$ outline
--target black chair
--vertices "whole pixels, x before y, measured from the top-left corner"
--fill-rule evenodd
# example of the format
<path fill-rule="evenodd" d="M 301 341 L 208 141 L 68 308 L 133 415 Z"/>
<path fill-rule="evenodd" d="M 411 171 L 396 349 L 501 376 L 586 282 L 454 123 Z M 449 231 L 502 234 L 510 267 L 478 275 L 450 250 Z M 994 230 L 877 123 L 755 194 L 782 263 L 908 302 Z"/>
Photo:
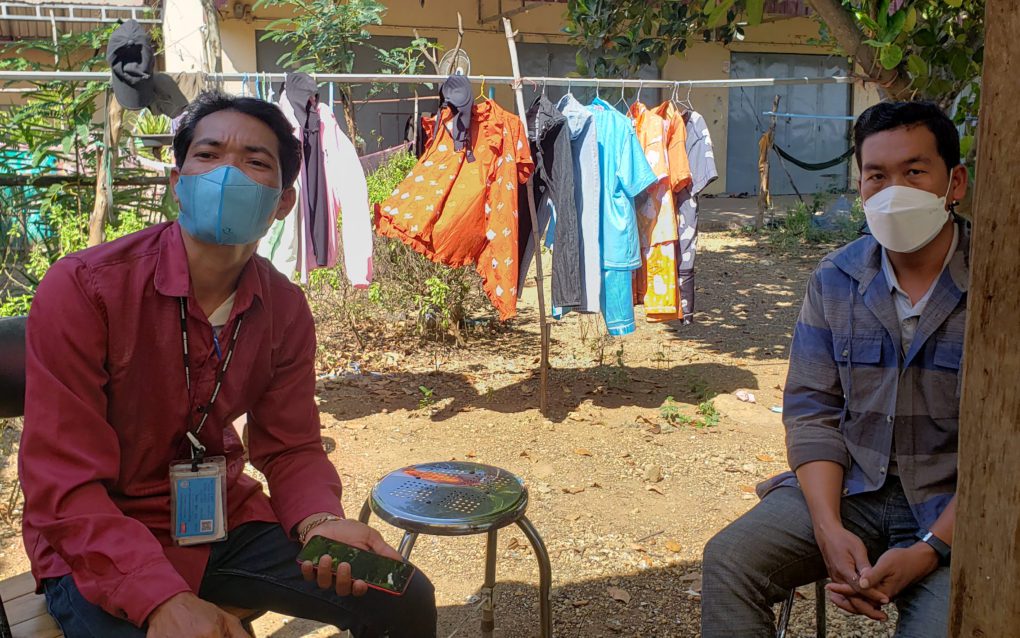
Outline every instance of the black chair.
<path fill-rule="evenodd" d="M 20 417 L 24 411 L 25 381 L 25 317 L 15 317 L 11 318 L 0 318 L 0 418 Z M 12 634 L 8 619 L 1 600 L 0 602 L 0 638 L 11 638 Z"/>
<path fill-rule="evenodd" d="M 823 579 L 815 582 L 816 628 L 816 638 L 826 638 L 826 594 L 825 585 L 827 580 Z M 776 638 L 787 638 L 788 625 L 796 595 L 796 588 L 794 588 L 783 603 L 778 617 Z"/>
<path fill-rule="evenodd" d="M 0 418 L 20 417 L 24 411 L 25 379 L 25 335 L 26 317 L 13 317 L 9 318 L 0 318 Z"/>

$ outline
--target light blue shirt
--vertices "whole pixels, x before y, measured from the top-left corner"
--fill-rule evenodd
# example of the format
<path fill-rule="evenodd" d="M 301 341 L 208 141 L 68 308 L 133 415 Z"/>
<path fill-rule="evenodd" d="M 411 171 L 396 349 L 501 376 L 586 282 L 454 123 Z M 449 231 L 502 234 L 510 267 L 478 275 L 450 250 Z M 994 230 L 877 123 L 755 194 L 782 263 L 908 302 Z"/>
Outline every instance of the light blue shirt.
<path fill-rule="evenodd" d="M 892 295 L 897 316 L 899 321 L 900 331 L 901 349 L 904 355 L 909 351 L 914 339 L 918 322 L 938 282 L 939 277 L 935 278 L 925 295 L 915 304 L 911 303 L 910 297 L 900 286 L 893 267 L 888 258 L 887 252 L 883 246 L 881 250 L 881 265 Z M 952 242 L 944 261 L 943 270 L 947 267 L 957 249 L 959 238 L 959 228 L 954 224 L 954 234 Z"/>
<path fill-rule="evenodd" d="M 595 120 L 601 178 L 602 266 L 604 270 L 634 270 L 641 266 L 640 247 L 634 198 L 656 181 L 656 177 L 646 158 L 635 132 L 632 121 L 600 98 L 596 98 L 588 108 Z"/>

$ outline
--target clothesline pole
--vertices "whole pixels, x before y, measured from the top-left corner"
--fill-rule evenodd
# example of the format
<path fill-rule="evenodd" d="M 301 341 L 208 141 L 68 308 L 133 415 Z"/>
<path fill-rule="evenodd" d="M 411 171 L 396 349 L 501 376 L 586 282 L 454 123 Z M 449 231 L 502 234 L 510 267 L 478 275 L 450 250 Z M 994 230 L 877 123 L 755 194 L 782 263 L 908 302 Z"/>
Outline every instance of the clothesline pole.
<path fill-rule="evenodd" d="M 547 413 L 549 342 L 549 336 L 545 300 L 540 234 L 534 195 L 533 181 L 529 179 L 526 185 L 528 205 L 532 228 L 532 237 L 535 247 L 536 281 L 540 316 L 539 320 L 541 340 L 540 383 L 540 411 L 543 415 Z M 509 19 L 504 17 L 503 22 L 511 60 L 514 81 L 513 85 L 518 113 L 522 121 L 525 133 L 526 143 L 530 143 L 530 134 L 528 130 L 527 115 L 523 95 L 519 64 L 513 30 Z M 543 624 L 547 620 L 543 618 Z"/>
<path fill-rule="evenodd" d="M 514 85 L 518 79 L 539 85 L 568 87 L 633 88 L 675 88 L 706 89 L 803 85 L 840 84 L 854 84 L 854 78 L 847 76 L 799 77 L 781 78 L 728 78 L 705 80 L 664 80 L 617 78 L 580 78 L 566 77 L 522 76 L 516 79 L 512 76 L 488 76 L 472 75 L 467 78 L 473 82 L 485 81 L 488 85 Z M 309 73 L 318 82 L 329 82 L 343 84 L 383 83 L 390 84 L 416 84 L 443 83 L 449 76 L 430 74 L 388 74 L 378 73 L 356 74 L 325 74 Z M 55 81 L 84 82 L 88 81 L 109 82 L 110 72 L 72 72 L 0 71 L 0 82 L 48 82 Z M 203 74 L 205 78 L 213 83 L 232 82 L 242 82 L 251 73 L 231 72 Z M 286 73 L 264 73 L 264 77 L 271 82 L 285 81 Z"/>

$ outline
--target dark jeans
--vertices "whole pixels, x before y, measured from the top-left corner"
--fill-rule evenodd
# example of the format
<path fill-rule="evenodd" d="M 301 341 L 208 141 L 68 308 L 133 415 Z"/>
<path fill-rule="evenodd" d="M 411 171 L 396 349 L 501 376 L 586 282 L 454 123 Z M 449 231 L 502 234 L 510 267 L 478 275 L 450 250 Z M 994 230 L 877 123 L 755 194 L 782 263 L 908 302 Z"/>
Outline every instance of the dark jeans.
<path fill-rule="evenodd" d="M 827 571 L 814 537 L 812 522 L 802 492 L 796 487 L 780 487 L 767 495 L 757 506 L 713 537 L 706 546 L 704 555 L 702 599 L 702 638 L 739 636 L 743 638 L 771 638 L 776 632 L 772 605 L 784 599 L 791 589 L 827 577 Z M 873 564 L 883 552 L 892 547 L 912 545 L 918 528 L 899 481 L 892 476 L 878 492 L 847 497 L 842 500 L 841 511 L 844 526 L 863 540 Z M 949 567 L 941 567 L 921 581 L 903 591 L 895 601 L 899 611 L 896 638 L 935 638 L 947 635 L 950 583 Z"/>
<path fill-rule="evenodd" d="M 370 589 L 364 597 L 339 597 L 331 590 L 319 589 L 315 583 L 303 579 L 296 561 L 301 545 L 289 539 L 278 524 L 256 522 L 242 525 L 231 532 L 228 540 L 213 545 L 210 559 L 204 575 L 199 594 L 202 599 L 221 605 L 273 611 L 289 616 L 314 620 L 350 630 L 358 638 L 385 636 L 392 638 L 434 638 L 436 634 L 436 611 L 433 586 L 422 572 L 417 570 L 404 595 L 396 596 Z M 109 614 L 87 600 L 79 593 L 71 575 L 48 579 L 44 583 L 48 608 L 67 638 L 144 638 L 146 630 Z"/>

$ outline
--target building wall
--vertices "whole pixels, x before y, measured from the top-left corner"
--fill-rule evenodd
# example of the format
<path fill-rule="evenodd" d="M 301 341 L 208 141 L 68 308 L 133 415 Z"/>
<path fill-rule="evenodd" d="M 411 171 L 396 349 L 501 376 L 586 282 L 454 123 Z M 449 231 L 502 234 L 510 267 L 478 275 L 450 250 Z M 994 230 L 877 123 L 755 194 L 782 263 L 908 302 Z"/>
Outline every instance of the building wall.
<path fill-rule="evenodd" d="M 471 56 L 472 74 L 510 75 L 511 67 L 501 20 L 479 23 L 477 0 L 426 0 L 424 9 L 417 0 L 387 0 L 388 9 L 383 25 L 372 29 L 377 34 L 410 36 L 416 27 L 421 36 L 433 38 L 447 51 L 456 44 L 456 12 L 462 13 L 465 33 L 462 46 Z M 715 42 L 692 41 L 684 56 L 671 58 L 662 72 L 663 79 L 696 80 L 728 78 L 730 55 L 732 51 L 828 55 L 833 52 L 809 42 L 818 37 L 817 23 L 811 18 L 775 19 L 747 29 L 745 40 L 727 45 Z M 220 21 L 223 71 L 256 71 L 255 31 L 264 29 L 270 20 L 287 15 L 276 9 L 258 11 L 249 22 L 229 17 Z M 706 119 L 712 132 L 720 178 L 707 189 L 709 193 L 726 193 L 725 177 L 729 99 L 727 89 L 697 89 L 690 92 L 690 102 Z M 569 40 L 562 32 L 564 8 L 562 4 L 550 4 L 515 15 L 511 18 L 522 42 L 569 44 Z M 857 82 L 851 90 L 853 115 L 879 100 L 877 90 Z M 496 99 L 506 106 L 514 105 L 509 87 L 497 87 Z M 482 0 L 483 11 L 494 14 L 496 3 L 492 0 Z M 173 2 L 198 4 L 196 0 L 173 0 Z M 757 145 L 757 140 L 748 140 L 749 144 Z M 681 91 L 681 100 L 689 97 Z"/>

